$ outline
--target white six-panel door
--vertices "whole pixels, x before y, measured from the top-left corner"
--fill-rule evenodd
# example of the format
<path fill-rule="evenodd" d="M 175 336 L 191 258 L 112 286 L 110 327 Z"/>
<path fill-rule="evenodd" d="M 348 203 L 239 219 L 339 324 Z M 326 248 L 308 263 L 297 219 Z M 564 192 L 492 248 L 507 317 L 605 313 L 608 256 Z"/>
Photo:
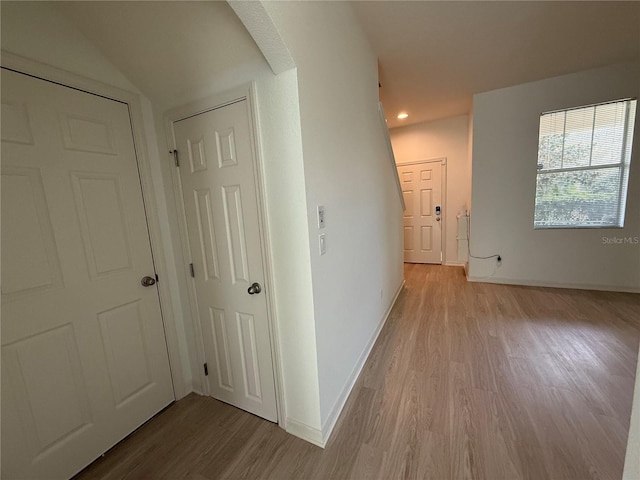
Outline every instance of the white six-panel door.
<path fill-rule="evenodd" d="M 140 285 L 142 276 L 155 276 L 127 105 L 3 69 L 2 74 L 2 401 L 2 478 L 67 478 L 84 467 L 174 399 L 157 289 Z"/>
<path fill-rule="evenodd" d="M 442 203 L 442 166 L 440 161 L 398 165 L 398 172 L 406 207 L 404 214 L 404 261 L 410 263 L 429 263 L 438 264 L 442 263 L 442 230 L 444 207 Z"/>
<path fill-rule="evenodd" d="M 197 299 L 197 309 L 202 327 L 208 371 L 209 391 L 213 397 L 272 421 L 277 421 L 275 389 L 265 292 L 250 294 L 247 289 L 255 283 L 265 286 L 254 163 L 247 100 L 242 100 L 227 106 L 196 115 L 173 123 L 174 136 L 180 159 L 179 173 L 186 216 L 190 250 L 194 267 L 194 286 Z"/>

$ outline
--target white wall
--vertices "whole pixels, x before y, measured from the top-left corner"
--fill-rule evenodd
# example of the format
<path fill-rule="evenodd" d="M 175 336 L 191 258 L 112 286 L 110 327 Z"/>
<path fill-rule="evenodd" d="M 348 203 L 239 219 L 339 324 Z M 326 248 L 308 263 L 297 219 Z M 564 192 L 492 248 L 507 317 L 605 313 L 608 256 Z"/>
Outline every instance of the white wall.
<path fill-rule="evenodd" d="M 571 229 L 533 230 L 539 118 L 542 112 L 630 97 L 638 97 L 640 93 L 640 65 L 634 64 L 587 71 L 474 95 L 473 167 L 471 227 L 471 250 L 475 256 L 502 255 L 502 265 L 496 269 L 495 260 L 470 260 L 470 278 L 496 282 L 634 291 L 640 291 L 640 244 L 604 245 L 602 237 L 640 237 L 640 109 L 637 115 L 630 175 L 625 227 L 621 229 Z"/>
<path fill-rule="evenodd" d="M 161 112 L 236 86 L 241 78 L 254 78 L 269 70 L 261 52 L 236 15 L 226 2 L 170 1 L 149 2 L 131 1 L 103 2 L 72 1 L 68 2 L 56 2 L 56 8 L 70 18 L 77 29 L 134 84 L 153 102 L 155 108 Z"/>
<path fill-rule="evenodd" d="M 469 180 L 470 174 L 470 161 L 468 153 L 469 129 L 469 117 L 465 115 L 435 121 L 394 128 L 389 131 L 397 164 L 447 157 L 446 176 L 446 198 L 444 206 L 446 225 L 444 235 L 444 264 L 463 264 L 465 259 L 458 259 L 457 250 L 457 216 L 461 210 L 468 209 L 470 190 Z"/>
<path fill-rule="evenodd" d="M 273 272 L 275 279 L 275 289 L 281 362 L 284 383 L 285 429 L 304 438 L 310 437 L 306 427 L 319 430 L 321 424 L 320 413 L 316 340 L 311 283 L 311 270 L 303 156 L 301 136 L 297 70 L 292 69 L 277 75 L 266 75 L 257 82 L 257 89 L 267 197 L 268 220 L 270 224 Z"/>
<path fill-rule="evenodd" d="M 79 28 L 143 90 L 153 98 L 158 151 L 165 153 L 170 146 L 166 138 L 164 114 L 168 108 L 182 105 L 255 81 L 262 134 L 266 203 L 266 212 L 271 224 L 269 236 L 271 245 L 277 329 L 282 377 L 282 394 L 285 427 L 291 431 L 298 425 L 320 425 L 317 370 L 306 209 L 296 70 L 275 77 L 253 40 L 233 11 L 225 2 L 164 2 L 158 5 L 135 2 L 124 5 L 108 2 L 95 5 L 84 1 L 65 6 Z M 187 273 L 180 249 L 179 222 L 172 190 L 170 164 L 164 154 L 161 164 L 169 208 L 167 225 L 174 238 L 178 290 L 185 303 L 189 295 Z M 204 392 L 202 375 L 203 351 L 198 336 L 194 334 L 189 344 L 193 390 Z M 187 330 L 198 331 L 198 325 L 193 312 L 185 312 Z M 120 25 L 115 38 L 111 27 L 124 15 L 128 20 Z"/>
<path fill-rule="evenodd" d="M 377 61 L 348 4 L 341 2 L 264 2 L 266 8 L 297 65 L 311 266 L 320 394 L 322 433 L 325 440 L 343 405 L 390 305 L 402 282 L 402 220 L 399 199 L 377 111 L 378 90 Z M 317 205 L 325 205 L 327 254 L 319 256 L 316 211 Z"/>
<path fill-rule="evenodd" d="M 640 479 L 640 354 L 638 360 L 638 364 L 636 372 L 636 378 L 630 423 L 628 441 L 624 469 L 623 476 L 623 480 L 636 480 Z"/>
<path fill-rule="evenodd" d="M 62 14 L 49 2 L 38 2 L 4 1 L 0 4 L 1 12 L 1 46 L 3 50 L 19 55 L 114 86 L 129 90 L 136 90 L 132 83 L 83 36 L 66 17 Z"/>
<path fill-rule="evenodd" d="M 472 160 L 473 156 L 473 128 L 474 122 L 473 111 L 471 111 L 469 115 L 468 135 L 467 156 L 467 164 L 468 166 L 467 177 L 465 180 L 465 184 L 467 188 L 467 199 L 468 211 L 470 211 L 472 206 L 471 201 L 472 186 L 473 166 Z"/>
<path fill-rule="evenodd" d="M 83 76 L 102 83 L 136 93 L 141 93 L 95 46 L 88 41 L 69 19 L 50 2 L 1 2 L 1 44 L 3 51 L 12 53 Z M 146 148 L 150 163 L 156 204 L 161 222 L 163 249 L 169 275 L 172 309 L 180 351 L 179 363 L 186 389 L 178 394 L 183 394 L 191 390 L 192 374 L 192 363 L 189 346 L 193 341 L 193 332 L 183 316 L 184 306 L 181 297 L 178 293 L 172 239 L 164 220 L 168 218 L 167 207 L 157 145 L 156 133 L 153 123 L 153 108 L 147 97 L 140 95 L 146 141 Z"/>
<path fill-rule="evenodd" d="M 180 246 L 179 224 L 172 184 L 164 120 L 165 106 L 190 102 L 256 80 L 257 103 L 260 119 L 268 220 L 270 224 L 270 236 L 281 363 L 283 374 L 283 398 L 286 420 L 293 425 L 311 425 L 320 431 L 320 415 L 314 317 L 311 287 L 311 272 L 298 96 L 297 73 L 294 69 L 275 77 L 263 58 L 258 57 L 247 47 L 248 55 L 235 60 L 243 66 L 212 74 L 217 67 L 213 65 L 199 65 L 195 71 L 199 73 L 181 88 L 174 88 L 174 79 L 156 87 L 154 104 L 142 94 L 143 112 L 149 157 L 153 168 L 156 198 L 161 217 L 176 320 L 180 330 L 181 362 L 188 390 L 203 391 L 196 326 L 189 310 L 185 267 Z M 2 46 L 5 50 L 134 92 L 141 91 L 127 79 L 127 69 L 144 46 L 133 45 L 129 52 L 113 50 L 103 22 L 109 22 L 118 4 L 101 5 L 97 15 L 85 4 L 65 7 L 44 2 L 2 2 Z M 181 25 L 188 23 L 189 9 L 205 8 L 202 3 L 185 3 L 180 7 Z M 253 40 L 237 21 L 233 38 L 241 38 L 244 45 Z M 208 52 L 189 51 L 191 56 L 209 64 L 217 59 Z M 138 34 L 123 27 L 112 33 L 120 38 L 131 35 L 134 42 Z M 86 35 L 101 35 L 89 42 L 76 22 L 82 22 L 82 28 L 93 27 Z M 172 63 L 170 51 L 162 51 L 163 62 Z M 136 72 L 144 87 L 147 72 Z M 212 7 L 230 10 L 224 2 Z M 144 17 L 139 4 L 134 12 L 140 17 Z M 148 41 L 152 43 L 153 31 L 148 31 Z M 108 58 L 96 44 L 113 56 Z"/>
<path fill-rule="evenodd" d="M 320 414 L 316 338 L 314 319 L 304 174 L 298 92 L 297 71 L 292 69 L 278 75 L 273 74 L 264 59 L 251 63 L 241 72 L 232 77 L 226 73 L 222 78 L 212 78 L 208 88 L 189 92 L 181 91 L 179 97 L 166 96 L 162 104 L 175 105 L 178 98 L 191 102 L 201 99 L 201 95 L 216 96 L 231 88 L 255 82 L 259 144 L 257 148 L 262 159 L 269 241 L 271 248 L 270 263 L 272 267 L 275 318 L 278 350 L 281 375 L 281 398 L 285 418 L 279 419 L 288 432 L 319 443 L 307 430 L 320 428 Z M 157 136 L 160 151 L 166 151 L 169 145 L 166 140 L 163 111 L 156 111 Z M 202 393 L 200 361 L 192 360 L 193 388 Z M 175 207 L 169 218 L 172 234 L 178 235 L 178 223 Z M 165 189 L 168 193 L 172 189 L 169 162 L 165 162 Z M 197 337 L 188 347 L 192 359 L 200 346 Z M 185 283 L 180 293 L 186 302 L 188 291 Z M 186 278 L 186 270 L 179 273 Z"/>

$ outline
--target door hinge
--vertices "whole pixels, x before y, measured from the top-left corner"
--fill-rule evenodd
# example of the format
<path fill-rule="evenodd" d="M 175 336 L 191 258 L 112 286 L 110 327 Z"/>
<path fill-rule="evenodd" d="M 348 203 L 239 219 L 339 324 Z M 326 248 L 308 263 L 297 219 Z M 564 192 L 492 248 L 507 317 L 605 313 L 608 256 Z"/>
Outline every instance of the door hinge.
<path fill-rule="evenodd" d="M 157 273 L 155 275 L 156 282 L 160 281 L 159 280 L 159 277 Z"/>
<path fill-rule="evenodd" d="M 208 364 L 206 363 L 205 362 L 203 366 L 204 368 L 204 372 L 205 376 L 208 376 Z"/>
<path fill-rule="evenodd" d="M 169 152 L 173 155 L 173 156 L 176 168 L 180 166 L 179 159 L 178 151 L 175 149 Z"/>
<path fill-rule="evenodd" d="M 195 278 L 195 272 L 193 263 L 190 263 L 189 267 L 190 269 L 190 273 L 191 277 Z"/>

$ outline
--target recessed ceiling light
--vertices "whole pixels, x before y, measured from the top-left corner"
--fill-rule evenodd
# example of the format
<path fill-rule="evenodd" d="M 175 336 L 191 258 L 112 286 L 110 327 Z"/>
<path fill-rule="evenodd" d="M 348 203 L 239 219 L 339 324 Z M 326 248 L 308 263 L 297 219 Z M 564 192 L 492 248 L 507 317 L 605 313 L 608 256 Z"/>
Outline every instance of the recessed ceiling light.
<path fill-rule="evenodd" d="M 404 112 L 402 113 L 401 113 L 396 117 L 399 119 L 405 119 L 409 116 L 408 113 Z"/>

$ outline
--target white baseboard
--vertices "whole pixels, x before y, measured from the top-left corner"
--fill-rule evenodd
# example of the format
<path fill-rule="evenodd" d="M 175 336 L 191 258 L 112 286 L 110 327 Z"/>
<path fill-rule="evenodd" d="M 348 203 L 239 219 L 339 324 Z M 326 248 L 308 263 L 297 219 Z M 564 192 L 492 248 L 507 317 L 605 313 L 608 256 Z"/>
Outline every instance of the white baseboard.
<path fill-rule="evenodd" d="M 207 396 L 203 391 L 202 389 L 194 388 L 193 388 L 186 394 L 193 393 L 194 393 L 201 396 Z"/>
<path fill-rule="evenodd" d="M 309 426 L 301 422 L 288 418 L 285 421 L 285 431 L 293 435 L 309 442 L 324 449 L 325 444 L 321 430 Z"/>
<path fill-rule="evenodd" d="M 465 262 L 450 261 L 446 261 L 442 264 L 445 266 L 459 266 L 463 267 L 465 266 Z"/>
<path fill-rule="evenodd" d="M 468 281 L 472 282 L 502 284 L 526 286 L 556 288 L 573 289 L 630 293 L 640 293 L 640 287 L 634 287 L 587 284 L 575 283 L 551 282 L 532 280 L 513 279 L 496 277 L 483 277 L 467 276 Z"/>
<path fill-rule="evenodd" d="M 382 316 L 376 329 L 373 333 L 347 380 L 341 393 L 334 404 L 322 427 L 322 442 L 320 446 L 324 447 L 328 441 L 343 408 L 368 358 L 371 351 L 377 340 L 380 333 L 386 322 L 397 299 L 405 284 L 404 278 L 401 284 L 395 294 L 385 314 Z"/>
<path fill-rule="evenodd" d="M 319 447 L 324 448 L 325 444 L 321 430 L 310 426 L 306 424 L 290 418 L 286 418 L 283 425 L 281 425 L 287 433 L 289 433 Z M 193 388 L 192 392 L 201 396 L 207 396 L 207 395 Z"/>

